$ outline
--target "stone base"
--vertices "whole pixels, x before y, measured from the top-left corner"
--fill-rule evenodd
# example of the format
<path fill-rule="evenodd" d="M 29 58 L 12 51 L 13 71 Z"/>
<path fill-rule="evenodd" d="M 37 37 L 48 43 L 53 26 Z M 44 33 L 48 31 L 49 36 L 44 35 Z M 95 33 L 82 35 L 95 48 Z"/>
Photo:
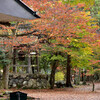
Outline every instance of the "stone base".
<path fill-rule="evenodd" d="M 15 88 L 30 89 L 37 89 L 48 88 L 49 87 L 48 76 L 47 75 L 35 74 L 30 74 L 20 75 L 22 74 L 19 75 L 15 74 L 17 75 L 12 74 L 10 75 L 9 76 L 9 88 Z"/>

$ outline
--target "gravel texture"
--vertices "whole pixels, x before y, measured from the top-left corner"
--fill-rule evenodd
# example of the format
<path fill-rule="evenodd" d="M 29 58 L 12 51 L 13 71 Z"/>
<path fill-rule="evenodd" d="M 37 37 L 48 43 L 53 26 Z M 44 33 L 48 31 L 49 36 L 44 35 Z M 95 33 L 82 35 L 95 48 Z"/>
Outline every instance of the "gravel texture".
<path fill-rule="evenodd" d="M 95 91 L 93 92 L 91 92 L 92 88 L 92 85 L 80 86 L 79 86 L 75 88 L 60 88 L 62 89 L 58 88 L 53 89 L 55 90 L 45 89 L 38 89 L 36 90 L 32 89 L 22 90 L 18 90 L 12 89 L 8 91 L 20 91 L 28 94 L 28 96 L 36 98 L 41 98 L 37 100 L 100 100 L 100 83 L 96 83 L 95 86 Z"/>

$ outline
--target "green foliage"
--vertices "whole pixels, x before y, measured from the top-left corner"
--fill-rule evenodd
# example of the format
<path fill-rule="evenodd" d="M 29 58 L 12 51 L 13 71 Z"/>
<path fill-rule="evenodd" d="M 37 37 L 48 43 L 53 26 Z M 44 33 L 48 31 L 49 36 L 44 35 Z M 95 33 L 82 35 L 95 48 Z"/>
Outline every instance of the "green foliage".
<path fill-rule="evenodd" d="M 85 4 L 85 8 L 89 8 L 89 7 L 93 6 L 95 0 L 62 0 L 63 2 L 71 5 L 72 6 L 74 6 L 80 4 Z"/>
<path fill-rule="evenodd" d="M 60 64 L 66 61 L 66 58 L 64 54 L 64 56 L 59 54 L 56 55 L 55 52 L 50 51 L 46 52 L 48 51 L 43 51 L 41 52 L 40 61 L 40 66 L 42 70 L 42 67 L 45 71 L 46 72 L 50 71 L 52 63 L 55 61 L 59 61 L 59 65 Z"/>
<path fill-rule="evenodd" d="M 46 70 L 44 71 L 48 73 L 48 70 L 50 70 L 50 59 L 51 55 L 50 54 L 46 52 L 42 52 L 40 58 L 40 68 Z"/>
<path fill-rule="evenodd" d="M 7 58 L 8 56 L 8 52 L 6 52 L 1 49 L 0 50 L 0 65 L 4 66 L 3 67 L 9 64 L 10 62 L 11 61 Z"/>
<path fill-rule="evenodd" d="M 61 61 L 65 61 L 66 59 L 60 55 L 55 56 L 57 55 L 53 55 L 51 58 L 51 60 L 56 60 Z"/>
<path fill-rule="evenodd" d="M 95 19 L 96 17 L 96 20 L 99 27 L 100 25 L 100 0 L 95 0 L 95 4 L 94 5 L 91 9 L 91 14 Z"/>
<path fill-rule="evenodd" d="M 91 46 L 89 46 L 89 44 L 82 42 L 81 43 L 81 39 L 82 38 L 78 39 L 73 38 L 72 42 L 70 43 L 70 47 L 72 47 L 68 49 L 72 50 L 68 53 L 71 55 L 71 63 L 73 67 L 78 67 L 84 69 L 82 68 L 88 69 L 90 65 L 90 61 L 92 58 L 93 52 L 91 48 Z"/>
<path fill-rule="evenodd" d="M 62 72 L 57 72 L 55 75 L 55 81 L 60 81 L 64 80 L 64 73 Z"/>

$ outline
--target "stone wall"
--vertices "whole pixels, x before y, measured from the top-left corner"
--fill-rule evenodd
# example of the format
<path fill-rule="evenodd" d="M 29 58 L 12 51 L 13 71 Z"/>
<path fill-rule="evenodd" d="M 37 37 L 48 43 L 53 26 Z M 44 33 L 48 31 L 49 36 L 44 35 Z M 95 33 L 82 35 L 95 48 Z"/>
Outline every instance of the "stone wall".
<path fill-rule="evenodd" d="M 48 76 L 47 75 L 35 74 L 29 74 L 31 75 L 27 74 L 23 75 L 25 74 L 22 75 L 12 74 L 10 75 L 9 76 L 9 88 L 17 88 L 28 89 L 32 88 L 30 89 L 37 89 L 48 88 L 49 87 Z"/>

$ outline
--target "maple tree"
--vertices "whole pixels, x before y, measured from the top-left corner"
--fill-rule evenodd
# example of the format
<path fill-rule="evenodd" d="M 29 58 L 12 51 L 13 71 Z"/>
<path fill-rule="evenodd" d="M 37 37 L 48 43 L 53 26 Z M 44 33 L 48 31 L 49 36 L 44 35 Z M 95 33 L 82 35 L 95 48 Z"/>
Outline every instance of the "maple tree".
<path fill-rule="evenodd" d="M 81 11 L 74 7 L 72 7 L 68 5 L 67 6 L 65 5 L 60 1 L 53 1 L 47 2 L 46 0 L 42 3 L 41 1 L 38 1 L 41 5 L 39 10 L 41 18 L 38 22 L 37 20 L 37 27 L 35 22 L 35 24 L 34 27 L 40 30 L 40 33 L 38 31 L 37 34 L 43 34 L 42 35 L 43 38 L 40 41 L 48 44 L 44 45 L 46 50 L 49 50 L 55 53 L 57 57 L 59 55 L 59 51 L 61 52 L 65 52 L 73 58 L 73 60 L 71 60 L 73 66 L 75 66 L 76 63 L 77 66 L 82 66 L 85 67 L 87 62 L 89 63 L 90 58 L 91 59 L 90 55 L 92 54 L 92 50 L 90 45 L 89 44 L 90 40 L 94 35 L 95 31 L 96 32 L 95 26 L 91 26 L 90 21 L 91 17 L 87 15 L 89 15 L 89 12 Z M 53 75 L 55 74 L 55 70 L 57 66 L 55 65 L 51 68 L 53 69 L 54 67 L 54 71 Z M 85 5 L 78 5 L 79 8 L 83 7 Z M 31 1 L 27 3 L 31 3 L 29 4 L 32 5 L 32 2 Z M 58 59 L 54 59 L 55 61 L 59 61 Z M 56 54 L 58 51 L 58 55 Z M 69 63 L 68 67 L 70 65 Z M 52 76 L 53 78 L 55 77 L 53 76 Z M 35 6 L 34 3 L 33 5 Z M 86 41 L 88 40 L 89 42 Z M 83 61 L 84 58 L 84 63 Z M 86 56 L 87 54 L 87 58 Z M 53 83 L 52 81 L 51 83 Z M 36 4 L 36 1 L 35 2 Z M 80 62 L 77 62 L 78 61 Z M 80 64 L 78 65 L 77 64 Z M 54 82 L 54 79 L 53 80 Z"/>

